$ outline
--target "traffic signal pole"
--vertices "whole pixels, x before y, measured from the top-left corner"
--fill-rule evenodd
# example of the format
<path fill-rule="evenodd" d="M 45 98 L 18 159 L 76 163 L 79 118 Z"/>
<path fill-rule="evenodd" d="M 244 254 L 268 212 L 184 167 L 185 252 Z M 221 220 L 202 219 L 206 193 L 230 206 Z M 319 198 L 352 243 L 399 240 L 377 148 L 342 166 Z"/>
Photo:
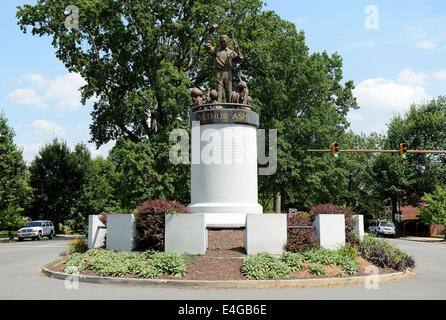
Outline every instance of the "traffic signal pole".
<path fill-rule="evenodd" d="M 395 152 L 399 154 L 400 150 L 388 150 L 368 149 L 340 149 L 339 152 Z M 407 150 L 407 153 L 446 153 L 446 150 Z M 329 149 L 310 149 L 309 152 L 330 152 L 333 150 Z"/>

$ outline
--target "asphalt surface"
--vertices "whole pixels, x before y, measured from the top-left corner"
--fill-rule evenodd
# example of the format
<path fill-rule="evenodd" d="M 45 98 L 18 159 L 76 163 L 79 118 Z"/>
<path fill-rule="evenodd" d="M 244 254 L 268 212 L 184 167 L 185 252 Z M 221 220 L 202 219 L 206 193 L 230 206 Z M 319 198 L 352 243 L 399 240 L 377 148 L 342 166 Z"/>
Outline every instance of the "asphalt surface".
<path fill-rule="evenodd" d="M 417 265 L 416 269 L 417 275 L 411 279 L 379 284 L 379 289 L 367 289 L 365 285 L 357 285 L 345 287 L 333 287 L 282 289 L 201 290 L 191 289 L 151 288 L 84 283 L 80 282 L 78 289 L 66 287 L 64 281 L 43 277 L 39 271 L 41 266 L 58 258 L 60 253 L 66 249 L 67 238 L 58 238 L 51 240 L 29 241 L 10 243 L 0 243 L 0 299 L 146 299 L 167 300 L 171 299 L 182 300 L 205 300 L 246 300 L 329 299 L 396 299 L 400 300 L 409 299 L 446 299 L 446 243 L 428 243 L 391 239 L 389 241 L 415 257 Z"/>

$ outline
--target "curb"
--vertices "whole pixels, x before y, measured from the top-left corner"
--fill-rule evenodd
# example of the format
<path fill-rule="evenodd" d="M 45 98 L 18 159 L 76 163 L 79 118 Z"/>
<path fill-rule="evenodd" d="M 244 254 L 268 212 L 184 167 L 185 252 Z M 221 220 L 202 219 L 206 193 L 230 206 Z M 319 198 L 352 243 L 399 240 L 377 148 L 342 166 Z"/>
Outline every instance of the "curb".
<path fill-rule="evenodd" d="M 285 280 L 234 280 L 224 281 L 176 280 L 154 279 L 119 278 L 111 277 L 106 277 L 79 275 L 77 280 L 80 282 L 103 284 L 125 285 L 129 286 L 159 287 L 183 289 L 252 289 L 283 288 L 305 288 L 329 286 L 340 286 L 364 284 L 369 276 L 365 276 L 342 278 L 297 279 Z M 397 272 L 388 274 L 378 275 L 378 282 L 382 283 L 401 280 L 411 278 L 416 274 L 413 270 L 406 272 Z M 77 275 L 73 275 L 60 272 L 52 271 L 43 266 L 41 269 L 42 274 L 48 277 L 62 280 L 71 279 Z"/>

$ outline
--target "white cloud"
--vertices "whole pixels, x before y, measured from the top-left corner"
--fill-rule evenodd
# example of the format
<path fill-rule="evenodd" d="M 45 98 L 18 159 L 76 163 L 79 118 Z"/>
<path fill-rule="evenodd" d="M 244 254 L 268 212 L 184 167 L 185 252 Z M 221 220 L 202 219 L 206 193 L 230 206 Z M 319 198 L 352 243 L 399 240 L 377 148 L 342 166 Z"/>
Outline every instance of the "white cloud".
<path fill-rule="evenodd" d="M 23 152 L 23 158 L 26 162 L 31 163 L 31 162 L 35 157 L 38 153 L 41 148 L 43 147 L 44 143 L 23 143 L 17 145 L 22 148 Z"/>
<path fill-rule="evenodd" d="M 416 73 L 412 70 L 414 69 L 410 67 L 401 71 L 398 76 L 396 80 L 398 83 L 411 85 L 420 86 L 426 85 L 426 81 L 429 77 L 429 76 L 423 73 Z"/>
<path fill-rule="evenodd" d="M 47 82 L 43 75 L 39 74 L 31 73 L 27 74 L 25 74 L 19 77 L 20 79 L 21 80 L 30 83 L 34 85 L 40 86 L 44 86 Z"/>
<path fill-rule="evenodd" d="M 68 110 L 75 110 L 81 108 L 81 95 L 79 89 L 86 84 L 85 80 L 77 73 L 70 73 L 51 79 L 45 79 L 45 77 L 39 74 L 26 74 L 19 77 L 20 79 L 30 83 L 32 88 L 23 88 L 17 89 L 7 95 L 8 98 L 12 99 L 15 103 L 20 104 L 32 105 L 41 108 L 49 105 L 54 106 L 57 108 Z"/>
<path fill-rule="evenodd" d="M 435 49 L 437 45 L 433 42 L 429 40 L 425 40 L 417 43 L 417 47 L 419 48 L 426 49 Z"/>
<path fill-rule="evenodd" d="M 441 81 L 446 81 L 446 70 L 442 70 L 442 71 L 437 72 L 433 74 L 434 77 Z"/>
<path fill-rule="evenodd" d="M 45 108 L 48 106 L 42 99 L 34 89 L 16 89 L 8 94 L 7 97 L 8 98 L 12 100 L 16 103 L 18 104 L 33 105 L 34 107 L 41 108 Z"/>
<path fill-rule="evenodd" d="M 81 107 L 81 96 L 79 88 L 86 84 L 85 80 L 77 73 L 70 73 L 65 75 L 57 77 L 53 79 L 48 81 L 48 85 L 43 99 L 54 102 L 57 108 L 68 109 L 77 109 Z"/>
<path fill-rule="evenodd" d="M 420 103 L 425 99 L 430 98 L 423 87 L 404 84 L 399 83 L 394 81 L 381 78 L 376 78 L 374 79 L 368 79 L 360 83 L 354 90 L 354 94 L 360 106 L 366 108 L 372 108 L 376 110 L 380 110 L 384 109 L 391 110 L 398 112 L 406 110 L 414 103 Z"/>
<path fill-rule="evenodd" d="M 35 129 L 36 134 L 41 135 L 46 135 L 51 134 L 59 137 L 63 137 L 66 136 L 66 131 L 64 127 L 57 124 L 53 122 L 48 121 L 44 119 L 40 119 L 42 120 L 35 120 L 32 124 L 32 125 L 36 130 Z"/>
<path fill-rule="evenodd" d="M 101 156 L 106 159 L 108 157 L 109 153 L 109 152 L 113 147 L 116 144 L 114 143 L 116 142 L 112 141 L 108 143 L 104 145 L 103 145 L 98 149 L 96 149 L 95 145 L 90 144 L 89 143 L 88 148 L 93 158 L 95 158 L 99 156 Z"/>
<path fill-rule="evenodd" d="M 417 104 L 424 103 L 428 100 L 433 99 L 427 94 L 423 85 L 428 77 L 425 73 L 415 73 L 412 68 L 406 68 L 400 72 L 395 80 L 380 78 L 374 78 L 365 80 L 358 84 L 352 93 L 356 98 L 360 109 L 349 112 L 348 117 L 352 130 L 357 133 L 362 132 L 366 133 L 375 132 L 386 132 L 386 125 L 396 113 L 401 113 L 407 111 L 412 104 Z"/>

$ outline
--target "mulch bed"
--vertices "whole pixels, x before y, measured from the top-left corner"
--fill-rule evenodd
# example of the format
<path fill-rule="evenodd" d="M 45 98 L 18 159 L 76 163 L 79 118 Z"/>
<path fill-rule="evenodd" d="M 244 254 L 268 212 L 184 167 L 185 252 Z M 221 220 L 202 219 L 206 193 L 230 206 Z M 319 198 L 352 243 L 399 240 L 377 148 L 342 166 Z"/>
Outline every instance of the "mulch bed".
<path fill-rule="evenodd" d="M 247 256 L 244 247 L 244 230 L 240 229 L 223 229 L 219 230 L 208 230 L 208 248 L 204 256 L 198 256 L 188 259 L 186 263 L 187 267 L 187 274 L 180 278 L 169 275 L 163 275 L 156 278 L 157 279 L 203 280 L 248 280 L 241 274 L 240 269 L 243 262 L 243 258 Z M 326 274 L 322 276 L 311 275 L 307 270 L 295 271 L 289 279 L 302 279 L 325 278 L 336 277 L 337 272 L 341 270 L 339 266 L 325 266 Z M 360 267 L 360 271 L 357 276 L 360 276 L 371 275 L 364 270 L 371 264 L 359 256 L 358 261 Z M 48 268 L 53 271 L 63 272 L 65 267 L 65 262 L 64 260 Z M 395 272 L 395 270 L 387 268 L 378 268 L 379 274 L 383 274 Z M 81 275 L 100 276 L 93 271 L 88 270 Z M 137 276 L 125 275 L 124 278 L 137 278 Z"/>

